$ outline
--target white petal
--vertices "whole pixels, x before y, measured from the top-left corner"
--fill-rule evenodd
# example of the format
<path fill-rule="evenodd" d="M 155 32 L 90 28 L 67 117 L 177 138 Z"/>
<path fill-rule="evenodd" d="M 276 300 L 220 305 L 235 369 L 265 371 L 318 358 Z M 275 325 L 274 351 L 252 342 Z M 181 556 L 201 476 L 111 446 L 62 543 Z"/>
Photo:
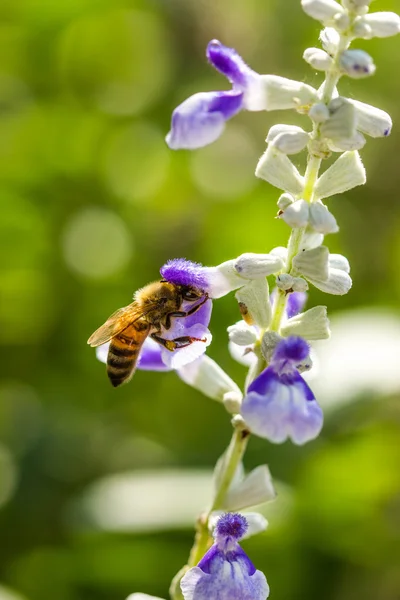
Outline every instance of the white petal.
<path fill-rule="evenodd" d="M 366 180 L 365 168 L 357 151 L 347 152 L 337 159 L 334 164 L 327 169 L 318 180 L 315 187 L 315 196 L 320 199 L 342 193 L 355 187 L 364 184 Z"/>
<path fill-rule="evenodd" d="M 356 131 L 356 112 L 354 106 L 344 98 L 340 97 L 337 97 L 329 103 L 330 118 L 321 125 L 320 129 L 323 136 L 332 140 L 353 137 Z"/>
<path fill-rule="evenodd" d="M 343 295 L 347 293 L 350 289 L 352 285 L 352 281 L 349 275 L 343 270 L 334 268 L 330 268 L 329 272 L 329 276 L 328 280 L 323 281 L 310 278 L 309 277 L 309 281 L 316 287 L 322 291 L 335 295 Z"/>
<path fill-rule="evenodd" d="M 227 392 L 233 392 L 241 397 L 241 392 L 239 388 L 235 383 L 215 361 L 205 355 L 181 368 L 177 371 L 180 378 L 189 385 L 200 391 L 206 396 L 212 399 L 222 402 Z"/>
<path fill-rule="evenodd" d="M 400 16 L 393 12 L 376 12 L 364 16 L 362 19 L 363 23 L 370 27 L 373 36 L 382 38 L 392 36 L 400 33 Z"/>
<path fill-rule="evenodd" d="M 358 79 L 367 77 L 372 75 L 375 73 L 376 67 L 371 56 L 362 50 L 354 49 L 344 51 L 341 55 L 339 63 L 342 71 L 352 78 Z"/>
<path fill-rule="evenodd" d="M 296 196 L 302 193 L 304 186 L 304 179 L 289 158 L 270 144 L 266 151 L 261 157 L 256 168 L 256 176 L 267 181 L 276 187 L 292 194 Z"/>
<path fill-rule="evenodd" d="M 320 39 L 323 47 L 326 52 L 331 55 L 334 55 L 338 47 L 340 40 L 340 35 L 337 30 L 331 27 L 327 27 L 320 33 Z"/>
<path fill-rule="evenodd" d="M 316 231 L 323 234 L 336 233 L 339 229 L 335 218 L 330 212 L 326 206 L 322 204 L 323 203 L 319 201 L 314 203 L 311 203 L 309 208 L 310 214 L 310 226 Z"/>
<path fill-rule="evenodd" d="M 356 131 L 351 137 L 339 138 L 335 138 L 335 140 L 329 139 L 327 141 L 328 148 L 333 152 L 342 152 L 358 150 L 362 149 L 366 143 L 366 139 L 360 132 Z"/>
<path fill-rule="evenodd" d="M 240 289 L 235 295 L 238 302 L 243 304 L 247 309 L 249 315 L 253 322 L 262 329 L 267 329 L 271 321 L 272 311 L 269 299 L 269 289 L 267 280 L 265 278 L 252 281 Z"/>
<path fill-rule="evenodd" d="M 96 347 L 96 356 L 99 361 L 105 364 L 107 363 L 108 349 L 109 351 L 110 342 L 106 342 L 106 343 L 101 345 L 101 346 Z"/>
<path fill-rule="evenodd" d="M 330 336 L 329 321 L 327 315 L 327 308 L 324 306 L 316 306 L 287 320 L 280 330 L 280 332 L 283 336 L 298 335 L 310 341 L 324 339 L 328 339 Z"/>
<path fill-rule="evenodd" d="M 308 202 L 302 199 L 295 202 L 289 206 L 283 213 L 280 217 L 283 220 L 292 228 L 299 228 L 304 227 L 308 224 L 309 218 L 309 209 L 310 207 Z"/>
<path fill-rule="evenodd" d="M 257 362 L 257 358 L 255 354 L 252 350 L 252 347 L 246 347 L 240 346 L 229 341 L 228 345 L 228 349 L 231 356 L 235 361 L 247 367 L 251 367 Z"/>
<path fill-rule="evenodd" d="M 333 17 L 338 14 L 344 13 L 343 7 L 334 0 L 301 0 L 301 4 L 304 12 L 313 18 L 319 20 L 324 23 L 332 21 Z"/>
<path fill-rule="evenodd" d="M 348 259 L 342 255 L 338 254 L 330 254 L 329 257 L 329 267 L 332 268 L 339 269 L 345 272 L 346 273 L 350 273 L 350 265 Z"/>
<path fill-rule="evenodd" d="M 271 254 L 263 254 L 245 253 L 238 257 L 235 262 L 234 265 L 236 271 L 241 277 L 249 280 L 262 278 L 278 272 L 282 269 L 284 265 L 282 260 L 278 256 Z"/>
<path fill-rule="evenodd" d="M 247 346 L 252 344 L 256 342 L 257 338 L 256 332 L 255 328 L 249 325 L 242 320 L 227 328 L 229 336 L 229 340 L 238 345 L 243 346 Z"/>
<path fill-rule="evenodd" d="M 270 472 L 266 464 L 256 468 L 252 471 L 240 481 L 231 486 L 225 498 L 223 509 L 230 511 L 239 511 L 243 509 L 262 504 L 276 498 L 276 492 L 274 488 Z"/>
<path fill-rule="evenodd" d="M 273 75 L 263 75 L 265 85 L 267 110 L 300 109 L 305 106 L 311 105 L 318 100 L 317 91 L 313 88 L 305 83 Z"/>
<path fill-rule="evenodd" d="M 389 114 L 380 109 L 362 102 L 350 99 L 349 101 L 353 104 L 356 110 L 357 120 L 357 129 L 366 134 L 372 137 L 385 137 L 390 135 L 392 127 L 392 120 Z"/>
<path fill-rule="evenodd" d="M 309 250 L 301 252 L 293 258 L 293 265 L 296 270 L 309 279 L 316 278 L 323 281 L 328 279 L 329 273 L 328 267 L 329 251 L 327 247 L 323 246 L 319 246 L 319 247 Z"/>

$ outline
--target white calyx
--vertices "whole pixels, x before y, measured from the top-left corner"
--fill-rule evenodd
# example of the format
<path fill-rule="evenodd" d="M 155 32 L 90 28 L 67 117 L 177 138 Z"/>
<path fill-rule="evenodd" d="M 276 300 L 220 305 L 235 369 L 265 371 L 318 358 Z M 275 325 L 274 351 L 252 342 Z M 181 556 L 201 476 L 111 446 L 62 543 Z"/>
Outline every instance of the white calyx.
<path fill-rule="evenodd" d="M 350 151 L 345 153 L 341 156 L 321 175 L 317 181 L 314 191 L 316 198 L 321 199 L 345 192 L 357 186 L 365 183 L 366 179 L 366 173 L 359 154 L 357 151 Z"/>
<path fill-rule="evenodd" d="M 328 339 L 330 336 L 329 321 L 327 315 L 327 308 L 324 306 L 316 306 L 287 320 L 281 328 L 280 331 L 281 335 L 286 336 L 295 335 L 300 336 L 310 341 L 317 340 Z"/>
<path fill-rule="evenodd" d="M 246 321 L 258 325 L 260 329 L 267 329 L 270 323 L 272 316 L 272 311 L 269 299 L 269 288 L 267 280 L 266 278 L 253 280 L 236 292 L 235 297 L 241 306 L 246 312 Z"/>
<path fill-rule="evenodd" d="M 237 399 L 241 400 L 242 396 L 241 390 L 236 384 L 215 361 L 205 354 L 198 359 L 179 369 L 177 372 L 180 378 L 189 385 L 200 391 L 206 396 L 212 399 L 220 402 L 224 402 L 224 396 L 228 393 L 233 393 Z"/>
<path fill-rule="evenodd" d="M 258 162 L 255 172 L 256 176 L 267 181 L 276 187 L 295 196 L 301 195 L 304 185 L 304 179 L 294 165 L 287 156 L 270 144 L 267 149 Z"/>
<path fill-rule="evenodd" d="M 234 343 L 241 346 L 247 346 L 255 343 L 257 339 L 257 336 L 254 328 L 249 325 L 242 320 L 227 328 L 229 340 Z"/>
<path fill-rule="evenodd" d="M 333 63 L 333 59 L 328 53 L 321 49 L 312 47 L 305 50 L 303 54 L 303 59 L 315 69 L 323 71 L 328 71 L 332 67 Z"/>
<path fill-rule="evenodd" d="M 301 0 L 302 7 L 305 12 L 310 16 L 315 19 L 320 21 L 324 24 L 332 23 L 333 20 L 336 15 L 346 14 L 343 8 L 339 3 L 334 0 Z"/>

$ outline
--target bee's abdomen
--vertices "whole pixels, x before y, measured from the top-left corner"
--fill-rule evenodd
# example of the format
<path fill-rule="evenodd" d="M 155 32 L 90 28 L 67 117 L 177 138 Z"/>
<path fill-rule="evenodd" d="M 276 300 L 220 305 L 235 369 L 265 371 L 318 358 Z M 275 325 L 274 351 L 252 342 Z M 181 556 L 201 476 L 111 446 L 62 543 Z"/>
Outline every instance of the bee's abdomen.
<path fill-rule="evenodd" d="M 107 363 L 107 370 L 108 376 L 113 386 L 117 387 L 131 378 L 134 372 L 138 357 L 143 343 L 148 333 L 148 325 L 137 322 L 135 322 L 120 334 L 112 338 L 108 352 Z"/>

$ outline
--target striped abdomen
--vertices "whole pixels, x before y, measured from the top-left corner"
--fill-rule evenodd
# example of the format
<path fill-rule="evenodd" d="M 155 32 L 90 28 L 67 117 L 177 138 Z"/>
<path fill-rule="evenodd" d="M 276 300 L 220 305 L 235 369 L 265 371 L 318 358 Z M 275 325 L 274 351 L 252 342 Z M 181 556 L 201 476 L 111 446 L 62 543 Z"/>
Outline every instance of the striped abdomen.
<path fill-rule="evenodd" d="M 150 325 L 145 321 L 137 320 L 117 335 L 112 338 L 110 344 L 107 359 L 107 374 L 113 386 L 117 387 L 123 383 L 129 381 L 134 372 L 137 360 L 142 346 L 149 333 Z"/>

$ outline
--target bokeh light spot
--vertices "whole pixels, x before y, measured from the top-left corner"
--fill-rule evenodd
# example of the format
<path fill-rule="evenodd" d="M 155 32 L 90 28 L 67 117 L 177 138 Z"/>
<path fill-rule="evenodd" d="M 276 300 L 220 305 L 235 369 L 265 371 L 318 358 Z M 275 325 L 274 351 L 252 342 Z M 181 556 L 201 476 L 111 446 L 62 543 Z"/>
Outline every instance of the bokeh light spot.
<path fill-rule="evenodd" d="M 123 221 L 118 215 L 108 210 L 93 207 L 89 207 L 73 216 L 65 228 L 63 240 L 63 249 L 66 262 L 72 271 L 93 279 L 107 277 L 123 269 L 131 258 L 133 249 L 132 238 Z"/>
<path fill-rule="evenodd" d="M 2 507 L 12 496 L 16 486 L 17 480 L 17 472 L 15 463 L 10 453 L 6 447 L 0 444 L 0 507 Z M 1 589 L 0 591 L 0 600 L 1 600 Z"/>
<path fill-rule="evenodd" d="M 251 191 L 257 181 L 254 175 L 254 171 L 258 158 L 257 148 L 248 132 L 240 127 L 229 123 L 225 132 L 217 142 L 191 155 L 191 170 L 194 181 L 201 191 L 209 196 L 224 200 L 230 200 Z"/>
<path fill-rule="evenodd" d="M 104 161 L 105 176 L 110 187 L 115 194 L 129 200 L 141 200 L 156 194 L 164 182 L 168 168 L 170 156 L 161 133 L 157 128 L 144 122 L 126 127 L 113 134 L 105 154 Z"/>
<path fill-rule="evenodd" d="M 74 21 L 62 36 L 60 43 L 60 53 L 61 69 L 68 84 L 75 94 L 89 98 L 98 105 L 101 110 L 110 114 L 131 115 L 148 108 L 150 104 L 160 99 L 170 79 L 172 66 L 170 47 L 166 32 L 160 18 L 154 13 L 142 11 L 129 11 L 120 9 L 106 12 Z"/>

